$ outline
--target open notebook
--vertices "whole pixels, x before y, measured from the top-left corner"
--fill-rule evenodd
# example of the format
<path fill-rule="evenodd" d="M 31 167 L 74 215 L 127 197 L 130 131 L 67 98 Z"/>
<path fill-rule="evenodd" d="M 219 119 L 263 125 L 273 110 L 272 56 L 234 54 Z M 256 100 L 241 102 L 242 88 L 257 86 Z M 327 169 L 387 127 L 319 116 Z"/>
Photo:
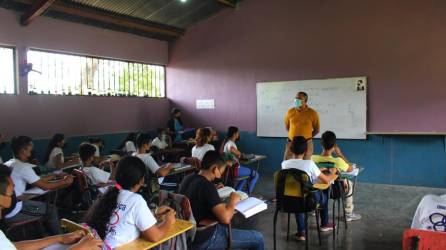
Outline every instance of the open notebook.
<path fill-rule="evenodd" d="M 250 197 L 247 199 L 243 200 L 238 203 L 237 204 L 235 209 L 242 214 L 246 218 L 248 218 L 258 213 L 267 209 L 267 204 L 263 201 L 254 197 Z"/>
<path fill-rule="evenodd" d="M 227 186 L 224 187 L 217 190 L 220 198 L 224 200 L 228 198 L 232 192 L 235 192 L 240 196 L 241 200 L 244 200 L 250 197 L 246 194 L 247 193 L 240 191 L 236 191 L 234 188 Z"/>

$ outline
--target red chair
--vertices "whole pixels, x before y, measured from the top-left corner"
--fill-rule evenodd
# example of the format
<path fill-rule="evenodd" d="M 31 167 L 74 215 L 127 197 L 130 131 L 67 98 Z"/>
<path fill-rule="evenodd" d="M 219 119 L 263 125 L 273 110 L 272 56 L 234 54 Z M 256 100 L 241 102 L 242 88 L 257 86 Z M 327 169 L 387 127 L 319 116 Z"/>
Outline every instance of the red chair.
<path fill-rule="evenodd" d="M 442 250 L 446 249 L 446 232 L 439 232 L 423 230 L 413 229 L 408 229 L 404 231 L 403 238 L 403 250 Z"/>

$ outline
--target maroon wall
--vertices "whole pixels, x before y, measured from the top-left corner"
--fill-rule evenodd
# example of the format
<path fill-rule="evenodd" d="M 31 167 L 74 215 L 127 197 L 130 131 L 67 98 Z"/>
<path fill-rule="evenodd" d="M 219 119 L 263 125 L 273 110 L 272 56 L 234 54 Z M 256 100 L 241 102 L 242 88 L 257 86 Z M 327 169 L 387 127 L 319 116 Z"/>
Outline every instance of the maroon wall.
<path fill-rule="evenodd" d="M 193 114 L 193 124 L 198 125 L 208 124 L 223 130 L 229 123 L 239 125 L 242 130 L 256 131 L 256 82 L 325 78 L 332 77 L 369 76 L 368 117 L 368 131 L 446 131 L 445 90 L 446 48 L 446 1 L 430 0 L 390 0 L 386 1 L 368 0 L 300 0 L 243 0 L 238 10 L 228 9 L 190 29 L 184 37 L 171 46 L 167 71 L 168 86 L 167 93 L 172 102 L 183 109 L 187 115 Z M 215 98 L 216 109 L 212 111 L 197 111 L 194 106 L 196 98 Z"/>
<path fill-rule="evenodd" d="M 19 95 L 0 95 L 0 131 L 10 136 L 24 134 L 36 137 L 47 137 L 57 131 L 72 135 L 101 134 L 155 128 L 165 124 L 168 114 L 169 102 L 166 98 L 162 99 L 105 97 L 76 97 L 37 95 L 27 95 L 26 78 L 19 78 Z M 44 17 L 39 17 L 26 28 L 19 25 L 19 14 L 11 11 L 0 8 L 0 44 L 16 46 L 21 62 L 25 57 L 27 48 L 37 48 L 78 53 L 150 63 L 167 64 L 168 47 L 166 42 L 146 38 L 124 33 L 106 30 Z"/>

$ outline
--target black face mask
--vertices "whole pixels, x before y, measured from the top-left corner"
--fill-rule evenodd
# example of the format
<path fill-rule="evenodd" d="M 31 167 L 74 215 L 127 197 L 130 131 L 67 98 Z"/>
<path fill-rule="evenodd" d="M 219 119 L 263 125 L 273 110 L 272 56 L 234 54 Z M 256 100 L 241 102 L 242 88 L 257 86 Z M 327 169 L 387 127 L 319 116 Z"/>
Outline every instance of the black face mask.
<path fill-rule="evenodd" d="M 11 206 L 9 208 L 5 209 L 2 210 L 1 217 L 0 219 L 4 219 L 5 215 L 6 215 L 13 211 L 15 208 L 18 201 L 16 196 L 15 191 L 11 197 L 12 201 L 11 202 Z"/>

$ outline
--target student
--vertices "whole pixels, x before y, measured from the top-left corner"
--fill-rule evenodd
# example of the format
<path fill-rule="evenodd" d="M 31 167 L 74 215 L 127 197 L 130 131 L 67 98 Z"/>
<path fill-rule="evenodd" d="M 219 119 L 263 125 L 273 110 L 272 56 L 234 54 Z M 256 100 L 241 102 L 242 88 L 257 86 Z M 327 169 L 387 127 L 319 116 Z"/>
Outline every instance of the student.
<path fill-rule="evenodd" d="M 182 141 L 182 137 L 181 133 L 182 133 L 184 129 L 183 124 L 181 117 L 181 111 L 177 108 L 173 108 L 171 111 L 171 118 L 168 122 L 167 124 L 168 132 L 171 136 L 174 142 L 178 142 Z"/>
<path fill-rule="evenodd" d="M 311 160 L 303 160 L 308 148 L 307 141 L 303 136 L 294 137 L 289 145 L 291 153 L 291 158 L 282 162 L 282 169 L 297 169 L 303 171 L 308 174 L 308 175 L 312 184 L 323 183 L 327 184 L 330 183 L 337 178 L 335 174 L 337 170 L 334 168 L 329 170 L 331 174 L 327 175 L 321 172 L 315 163 Z M 314 196 L 315 200 L 321 203 L 321 231 L 325 232 L 333 230 L 335 226 L 329 222 L 328 207 L 328 189 L 321 192 L 317 192 Z M 303 213 L 296 213 L 296 221 L 298 229 L 296 236 L 298 241 L 305 241 L 305 221 Z"/>
<path fill-rule="evenodd" d="M 100 250 L 102 247 L 102 241 L 98 240 L 86 235 L 82 230 L 67 234 L 48 237 L 43 239 L 24 241 L 13 243 L 7 239 L 3 232 L 0 229 L 0 250 L 17 250 L 42 249 L 54 245 L 72 245 L 70 246 L 66 246 L 62 249 L 75 250 Z M 3 216 L 4 209 L 8 209 L 13 205 L 14 189 L 14 184 L 11 178 L 11 169 L 5 165 L 0 164 L 0 220 Z"/>
<path fill-rule="evenodd" d="M 334 132 L 330 131 L 327 131 L 322 134 L 321 143 L 323 150 L 321 155 L 313 155 L 312 159 L 315 163 L 326 162 L 332 162 L 336 168 L 343 172 L 350 172 L 354 170 L 353 165 L 349 163 L 339 148 L 336 143 L 336 136 Z M 352 181 L 347 180 L 344 186 L 349 189 L 348 190 L 345 209 L 346 213 L 346 218 L 347 222 L 359 220 L 363 217 L 359 214 L 353 213 L 354 206 L 352 192 L 353 192 L 352 188 L 347 187 L 352 187 Z M 333 157 L 334 153 L 337 157 Z"/>
<path fill-rule="evenodd" d="M 234 155 L 237 161 L 241 158 L 242 154 L 238 149 L 235 142 L 240 139 L 239 130 L 237 127 L 229 126 L 224 142 L 223 140 L 222 149 L 223 153 L 230 154 Z M 244 166 L 239 166 L 238 172 L 238 176 L 241 177 L 246 176 L 250 176 L 249 185 L 248 189 L 251 194 L 253 190 L 259 177 L 259 175 L 256 171 Z M 236 190 L 242 190 L 245 185 L 247 181 L 246 179 L 237 183 Z"/>
<path fill-rule="evenodd" d="M 80 145 L 79 150 L 79 155 L 81 160 L 82 170 L 88 178 L 92 185 L 99 186 L 106 186 L 109 182 L 114 180 L 115 171 L 115 167 L 111 167 L 111 173 L 105 171 L 94 166 L 93 165 L 96 149 L 93 145 L 86 143 Z"/>
<path fill-rule="evenodd" d="M 212 140 L 212 131 L 208 128 L 199 128 L 196 133 L 196 139 L 195 137 L 196 144 L 192 149 L 192 157 L 196 158 L 201 161 L 202 161 L 203 158 L 206 152 L 211 151 L 215 151 L 215 149 L 213 145 L 209 144 Z"/>
<path fill-rule="evenodd" d="M 46 167 L 50 168 L 62 168 L 73 165 L 79 162 L 80 161 L 76 158 L 70 159 L 71 160 L 65 162 L 64 159 L 64 155 L 62 149 L 64 147 L 65 143 L 65 136 L 62 134 L 57 133 L 53 136 L 48 145 L 47 151 L 44 160 Z"/>
<path fill-rule="evenodd" d="M 144 184 L 144 179 L 146 172 L 144 163 L 137 157 L 128 156 L 119 161 L 116 174 L 116 185 L 109 188 L 107 192 L 97 201 L 87 213 L 86 222 L 89 226 L 95 229 L 104 242 L 108 249 L 113 249 L 137 239 L 141 234 L 144 239 L 155 242 L 165 237 L 175 222 L 175 213 L 172 209 L 165 207 L 159 208 L 155 213 L 155 215 L 165 214 L 165 220 L 157 225 L 157 220 L 153 215 L 143 197 L 137 193 Z"/>
<path fill-rule="evenodd" d="M 97 137 L 95 138 L 89 138 L 88 140 L 89 144 L 90 144 L 96 148 L 94 156 L 98 158 L 102 157 L 101 156 L 101 151 L 105 145 L 105 141 L 102 139 Z"/>
<path fill-rule="evenodd" d="M 20 136 L 12 138 L 11 146 L 14 158 L 3 164 L 12 169 L 11 177 L 15 185 L 14 190 L 17 197 L 21 196 L 25 191 L 27 185 L 31 185 L 46 190 L 54 190 L 71 185 L 73 181 L 73 176 L 62 174 L 63 178 L 57 181 L 48 182 L 56 177 L 53 174 L 42 178 L 36 175 L 32 168 L 35 166 L 27 162 L 31 154 L 33 148 L 33 144 L 31 138 L 24 136 Z M 8 224 L 19 222 L 32 218 L 43 216 L 48 232 L 52 235 L 59 234 L 60 230 L 57 208 L 53 207 L 52 209 L 48 208 L 46 204 L 42 202 L 31 200 L 27 200 L 22 202 L 17 202 L 12 211 L 5 215 L 7 225 Z"/>
<path fill-rule="evenodd" d="M 171 143 L 170 143 L 166 132 L 165 129 L 161 128 L 158 128 L 157 131 L 157 137 L 154 139 L 153 140 L 151 144 L 152 146 L 162 150 L 167 148 L 169 147 Z"/>
<path fill-rule="evenodd" d="M 234 215 L 234 210 L 236 205 L 240 200 L 239 194 L 231 193 L 227 204 L 223 203 L 219 196 L 216 188 L 213 182 L 216 178 L 221 178 L 222 174 L 225 170 L 226 164 L 219 153 L 215 151 L 208 151 L 203 158 L 201 171 L 197 174 L 192 174 L 186 177 L 181 184 L 179 192 L 189 198 L 194 217 L 198 225 L 203 226 L 209 225 L 213 221 L 219 222 L 217 225 L 203 231 L 199 231 L 195 236 L 192 249 L 226 249 L 228 246 L 228 230 L 226 225 L 230 223 Z M 263 236 L 260 232 L 252 230 L 240 230 L 232 228 L 232 239 L 231 243 L 233 249 L 256 249 L 260 250 L 264 249 L 264 243 Z"/>
<path fill-rule="evenodd" d="M 139 158 L 143 161 L 145 165 L 150 171 L 150 172 L 158 177 L 163 177 L 168 175 L 173 167 L 172 164 L 167 164 L 161 167 L 158 164 L 152 157 L 149 153 L 147 153 L 150 148 L 150 136 L 147 134 L 143 133 L 139 134 L 136 140 L 138 148 L 137 153 L 136 151 L 133 155 Z"/>
<path fill-rule="evenodd" d="M 411 228 L 414 229 L 433 231 L 438 231 L 445 232 L 444 217 L 446 214 L 446 195 L 440 195 L 428 194 L 423 197 L 418 206 L 414 215 Z"/>
<path fill-rule="evenodd" d="M 119 146 L 118 149 L 123 151 L 127 153 L 128 154 L 130 154 L 137 151 L 135 146 L 136 134 L 137 133 L 129 133 L 127 136 Z"/>

